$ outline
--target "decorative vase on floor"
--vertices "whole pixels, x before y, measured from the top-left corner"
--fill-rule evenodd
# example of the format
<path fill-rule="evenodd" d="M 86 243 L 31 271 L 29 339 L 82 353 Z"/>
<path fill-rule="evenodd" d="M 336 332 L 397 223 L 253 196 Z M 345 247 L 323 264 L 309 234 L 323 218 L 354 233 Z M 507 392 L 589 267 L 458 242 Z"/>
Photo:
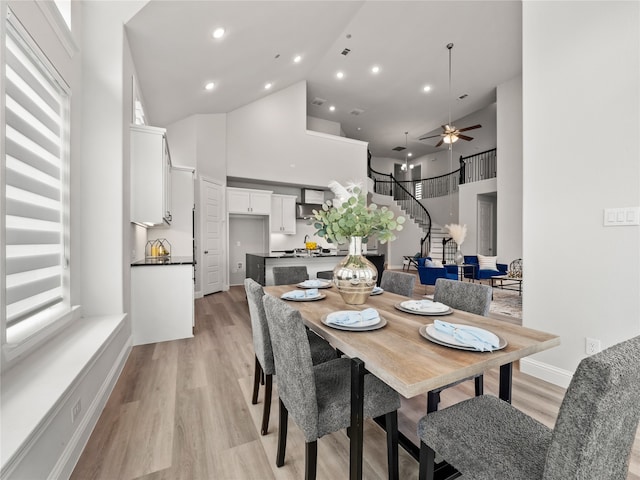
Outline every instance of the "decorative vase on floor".
<path fill-rule="evenodd" d="M 464 262 L 464 257 L 459 247 L 458 248 L 454 256 L 454 260 L 457 265 L 462 265 Z"/>
<path fill-rule="evenodd" d="M 360 305 L 365 303 L 376 284 L 377 276 L 377 270 L 373 264 L 362 255 L 362 237 L 350 237 L 349 254 L 333 269 L 333 279 L 335 284 L 345 303 L 352 305 Z"/>

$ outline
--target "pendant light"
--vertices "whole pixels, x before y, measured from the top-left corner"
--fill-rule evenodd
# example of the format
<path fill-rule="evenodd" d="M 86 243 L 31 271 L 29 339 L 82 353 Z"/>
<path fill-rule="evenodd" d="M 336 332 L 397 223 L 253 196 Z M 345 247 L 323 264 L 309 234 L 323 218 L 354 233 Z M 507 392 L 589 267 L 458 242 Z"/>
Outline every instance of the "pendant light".
<path fill-rule="evenodd" d="M 407 152 L 408 146 L 408 133 L 406 130 L 405 135 L 405 161 L 403 165 L 401 166 L 401 170 L 405 172 L 408 171 L 408 155 L 407 157 L 408 151 Z"/>

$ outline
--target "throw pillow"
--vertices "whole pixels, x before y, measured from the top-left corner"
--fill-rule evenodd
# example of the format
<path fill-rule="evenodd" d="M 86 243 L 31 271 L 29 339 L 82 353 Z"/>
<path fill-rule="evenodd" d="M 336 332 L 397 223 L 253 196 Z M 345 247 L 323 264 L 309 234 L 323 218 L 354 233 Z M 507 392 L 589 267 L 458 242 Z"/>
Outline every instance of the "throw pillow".
<path fill-rule="evenodd" d="M 425 267 L 432 268 L 434 268 L 436 266 L 434 262 L 433 261 L 429 259 L 425 259 Z"/>
<path fill-rule="evenodd" d="M 486 256 L 478 254 L 477 256 L 480 270 L 491 270 L 498 271 L 497 264 L 497 256 Z"/>
<path fill-rule="evenodd" d="M 443 268 L 443 266 L 442 262 L 438 260 L 434 260 L 433 262 L 435 267 L 439 268 Z"/>

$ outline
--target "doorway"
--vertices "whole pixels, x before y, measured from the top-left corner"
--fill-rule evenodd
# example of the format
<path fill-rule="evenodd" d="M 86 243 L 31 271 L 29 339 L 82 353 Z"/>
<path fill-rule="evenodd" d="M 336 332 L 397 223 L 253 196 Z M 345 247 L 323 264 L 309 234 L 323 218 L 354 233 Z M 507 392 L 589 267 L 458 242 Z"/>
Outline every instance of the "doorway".
<path fill-rule="evenodd" d="M 224 225 L 224 188 L 222 184 L 206 179 L 201 179 L 200 186 L 200 193 L 202 245 L 201 280 L 202 294 L 206 295 L 223 290 L 225 265 L 223 251 Z"/>
<path fill-rule="evenodd" d="M 492 194 L 478 195 L 477 204 L 477 250 L 480 255 L 495 256 L 497 250 L 496 246 L 497 228 L 496 222 L 497 204 L 497 195 L 493 192 Z"/>

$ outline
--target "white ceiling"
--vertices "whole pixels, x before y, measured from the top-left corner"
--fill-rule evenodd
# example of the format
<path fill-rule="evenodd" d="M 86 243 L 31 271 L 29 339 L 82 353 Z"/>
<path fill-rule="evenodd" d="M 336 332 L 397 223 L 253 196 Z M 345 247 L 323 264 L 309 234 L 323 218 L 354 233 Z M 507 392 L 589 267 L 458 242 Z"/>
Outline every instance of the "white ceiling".
<path fill-rule="evenodd" d="M 447 124 L 451 105 L 453 123 L 460 128 L 468 126 L 462 118 L 495 102 L 495 87 L 521 73 L 521 1 L 290 1 L 168 1 L 152 0 L 126 26 L 148 119 L 152 125 L 165 126 L 193 114 L 226 113 L 304 79 L 308 86 L 308 115 L 339 122 L 347 137 L 368 141 L 374 156 L 404 159 L 404 153 L 393 152 L 392 148 L 405 145 L 404 131 L 409 131 L 409 149 L 415 157 L 445 149 L 447 145 L 434 149 L 438 139 L 418 141 L 421 136 L 441 132 L 440 125 Z M 449 99 L 447 43 L 455 43 L 452 53 L 452 100 Z M 214 40 L 210 34 L 216 26 L 224 26 L 227 32 L 222 40 Z M 320 107 L 309 104 L 315 96 L 328 101 Z M 479 143 L 482 134 L 480 129 L 467 132 Z M 209 93 L 202 88 L 209 81 L 216 82 L 216 88 Z M 382 70 L 375 76 L 369 71 L 374 64 Z M 334 76 L 339 69 L 346 74 L 341 81 Z M 298 53 L 303 60 L 295 65 L 291 59 Z M 350 114 L 354 107 L 365 111 L 357 116 Z M 263 90 L 266 82 L 274 83 L 270 91 Z M 421 90 L 426 83 L 432 87 L 428 94 Z M 329 112 L 328 105 L 336 105 L 336 112 Z M 351 50 L 347 57 L 340 53 L 346 48 Z M 456 99 L 461 94 L 469 94 L 465 100 Z"/>

